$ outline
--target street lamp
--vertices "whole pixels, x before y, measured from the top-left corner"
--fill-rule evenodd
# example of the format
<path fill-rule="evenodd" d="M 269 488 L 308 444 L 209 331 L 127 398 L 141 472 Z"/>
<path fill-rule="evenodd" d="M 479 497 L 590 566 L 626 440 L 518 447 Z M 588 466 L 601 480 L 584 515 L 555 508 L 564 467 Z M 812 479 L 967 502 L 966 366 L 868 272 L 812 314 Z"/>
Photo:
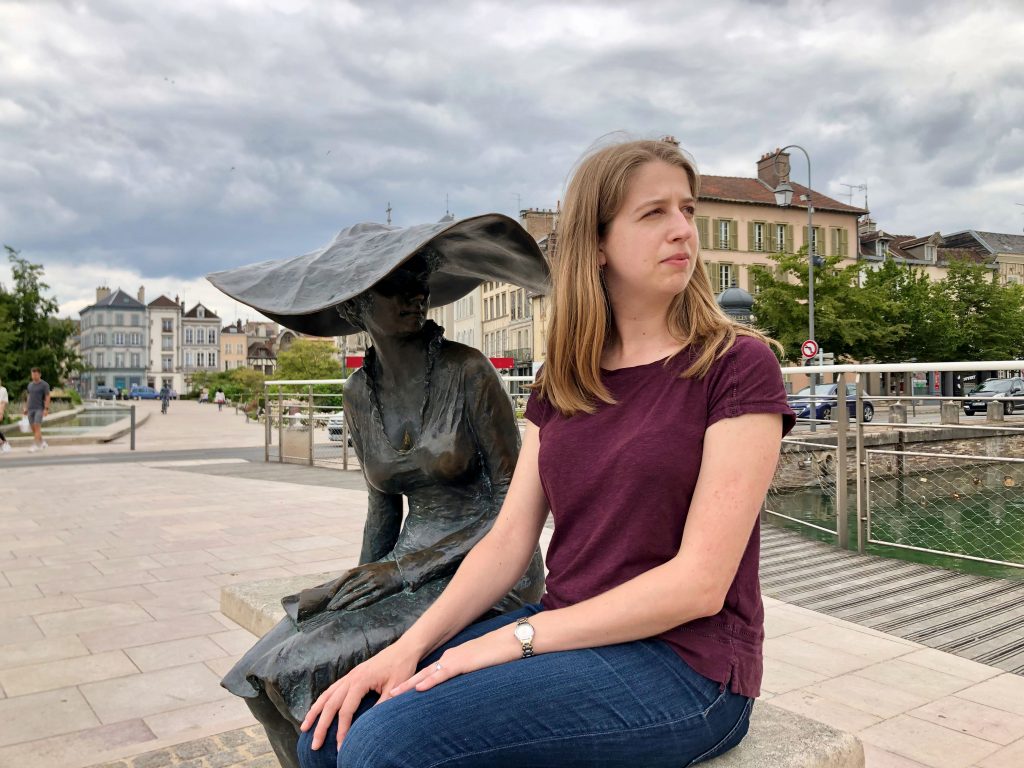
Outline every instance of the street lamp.
<path fill-rule="evenodd" d="M 807 161 L 808 173 L 807 194 L 802 198 L 806 201 L 808 216 L 808 240 L 807 244 L 808 270 L 808 317 L 809 339 L 815 340 L 814 315 L 814 269 L 816 257 L 815 252 L 815 240 L 813 224 L 813 208 L 811 198 L 812 189 L 811 172 L 811 162 L 808 154 L 802 146 L 793 144 L 778 150 L 775 154 L 773 162 L 773 169 L 777 175 L 779 157 L 789 149 L 798 149 L 804 154 Z M 777 204 L 781 207 L 787 207 L 791 204 L 793 196 L 793 189 L 787 180 L 781 180 L 774 191 Z M 816 412 L 814 395 L 817 382 L 817 374 L 812 372 L 809 402 L 811 420 L 811 431 L 816 431 Z M 819 356 L 821 351 L 819 345 Z"/>

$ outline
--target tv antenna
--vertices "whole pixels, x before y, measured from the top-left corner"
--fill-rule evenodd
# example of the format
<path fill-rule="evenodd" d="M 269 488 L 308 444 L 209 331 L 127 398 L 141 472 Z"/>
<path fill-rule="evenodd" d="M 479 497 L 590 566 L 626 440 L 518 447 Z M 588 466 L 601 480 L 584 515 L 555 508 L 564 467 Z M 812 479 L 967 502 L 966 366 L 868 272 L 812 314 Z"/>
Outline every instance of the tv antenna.
<path fill-rule="evenodd" d="M 389 226 L 391 223 L 391 214 L 393 210 L 391 206 L 390 202 L 388 200 L 386 210 L 386 222 Z"/>
<path fill-rule="evenodd" d="M 846 196 L 848 197 L 848 204 L 852 205 L 853 196 L 855 191 L 859 191 L 864 192 L 864 208 L 868 209 L 868 198 L 867 193 L 868 187 L 866 183 L 857 185 L 845 183 L 840 183 L 840 186 L 843 186 L 847 188 Z"/>
<path fill-rule="evenodd" d="M 521 200 L 521 195 L 518 193 L 511 193 L 516 198 L 517 202 L 516 214 L 519 215 L 522 209 Z"/>

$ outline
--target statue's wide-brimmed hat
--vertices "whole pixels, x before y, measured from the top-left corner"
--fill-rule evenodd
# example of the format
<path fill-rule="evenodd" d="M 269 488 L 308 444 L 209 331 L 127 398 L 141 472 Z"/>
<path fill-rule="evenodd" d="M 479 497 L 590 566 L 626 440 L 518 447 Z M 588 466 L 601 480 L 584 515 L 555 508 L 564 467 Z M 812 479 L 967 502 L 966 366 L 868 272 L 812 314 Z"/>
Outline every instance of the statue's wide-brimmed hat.
<path fill-rule="evenodd" d="M 342 230 L 329 245 L 312 252 L 288 259 L 262 262 L 208 275 L 208 279 L 223 292 L 286 327 L 299 332 L 322 336 L 347 335 L 358 330 L 338 314 L 336 306 L 371 288 L 419 250 L 429 248 L 441 256 L 440 265 L 430 274 L 430 307 L 442 306 L 463 297 L 484 281 L 508 282 L 541 294 L 548 292 L 549 268 L 536 242 L 516 220 L 493 213 L 457 220 L 402 228 L 365 222 Z"/>

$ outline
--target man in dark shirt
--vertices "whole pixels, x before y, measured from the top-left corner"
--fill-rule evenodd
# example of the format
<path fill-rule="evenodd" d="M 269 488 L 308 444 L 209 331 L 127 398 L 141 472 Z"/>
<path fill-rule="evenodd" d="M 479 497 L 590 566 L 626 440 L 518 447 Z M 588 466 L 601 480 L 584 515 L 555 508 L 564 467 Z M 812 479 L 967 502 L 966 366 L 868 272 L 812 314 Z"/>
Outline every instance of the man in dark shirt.
<path fill-rule="evenodd" d="M 40 369 L 33 367 L 31 371 L 31 380 L 27 387 L 28 395 L 24 413 L 28 418 L 33 431 L 34 443 L 29 452 L 34 452 L 47 448 L 47 443 L 42 439 L 41 428 L 44 417 L 48 414 L 50 403 L 50 385 L 42 379 Z"/>

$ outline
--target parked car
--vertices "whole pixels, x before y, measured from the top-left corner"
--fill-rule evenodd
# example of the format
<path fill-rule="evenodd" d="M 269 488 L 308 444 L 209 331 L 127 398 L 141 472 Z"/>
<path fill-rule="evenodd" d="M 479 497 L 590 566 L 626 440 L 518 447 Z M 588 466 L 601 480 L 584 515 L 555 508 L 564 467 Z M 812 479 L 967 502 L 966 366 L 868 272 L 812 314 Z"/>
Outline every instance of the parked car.
<path fill-rule="evenodd" d="M 100 385 L 96 387 L 95 395 L 96 399 L 113 400 L 117 399 L 118 391 L 113 387 Z"/>
<path fill-rule="evenodd" d="M 831 418 L 833 410 L 838 406 L 838 384 L 818 384 L 814 390 L 814 404 L 815 414 L 813 418 L 819 420 L 827 420 Z M 789 396 L 790 405 L 796 413 L 798 419 L 807 419 L 812 418 L 810 414 L 810 403 L 811 387 L 805 387 L 794 395 Z M 856 410 L 856 384 L 846 384 L 846 401 L 849 417 L 854 418 Z M 874 407 L 872 403 L 865 401 L 863 405 L 863 421 L 867 423 L 873 421 Z"/>
<path fill-rule="evenodd" d="M 343 411 L 337 411 L 332 413 L 327 423 L 328 439 L 334 442 L 341 442 L 342 440 L 344 417 Z M 352 447 L 352 438 L 350 432 L 348 435 L 348 445 Z"/>
<path fill-rule="evenodd" d="M 976 413 L 986 413 L 988 402 L 994 399 L 1002 401 L 1005 415 L 1012 415 L 1017 407 L 1024 407 L 1024 379 L 1016 377 L 1013 378 L 990 378 L 986 380 L 976 389 L 967 396 L 972 399 L 964 400 L 962 404 L 965 415 L 972 415 Z"/>
<path fill-rule="evenodd" d="M 131 388 L 130 394 L 130 398 L 134 400 L 144 400 L 158 399 L 160 393 L 152 387 L 139 385 L 136 385 Z"/>

